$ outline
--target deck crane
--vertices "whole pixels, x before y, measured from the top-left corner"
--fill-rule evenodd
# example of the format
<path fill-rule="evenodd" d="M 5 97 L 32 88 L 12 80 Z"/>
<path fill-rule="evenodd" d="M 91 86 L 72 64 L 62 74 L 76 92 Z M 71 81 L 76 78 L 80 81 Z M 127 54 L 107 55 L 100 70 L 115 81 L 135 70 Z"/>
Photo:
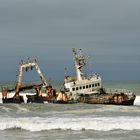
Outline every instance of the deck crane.
<path fill-rule="evenodd" d="M 22 83 L 22 80 L 23 70 L 28 71 L 29 70 L 33 70 L 31 69 L 35 68 L 37 72 L 38 73 L 44 87 L 47 87 L 48 84 L 47 84 L 46 80 L 41 71 L 37 63 L 37 60 L 35 59 L 29 59 L 28 57 L 27 61 L 23 61 L 23 59 L 19 65 L 18 73 L 17 78 L 17 82 L 15 88 L 15 96 L 18 97 L 19 95 L 19 91 L 21 87 Z"/>
<path fill-rule="evenodd" d="M 36 90 L 36 94 L 34 95 L 26 95 L 27 99 L 27 103 L 34 103 L 32 102 L 39 103 L 43 103 L 44 101 L 51 102 L 56 99 L 56 90 L 52 88 L 51 83 L 50 85 L 51 80 L 51 78 L 47 84 L 46 80 L 37 63 L 37 60 L 35 59 L 28 59 L 25 61 L 21 61 L 21 63 L 19 65 L 17 77 L 17 81 L 14 89 L 3 88 L 2 91 L 3 99 L 3 103 L 23 103 L 24 101 L 23 96 L 20 96 L 19 93 L 21 91 L 32 89 L 34 89 Z M 40 78 L 42 83 L 41 84 L 37 84 L 33 83 L 35 84 L 22 85 L 22 78 L 24 69 L 26 71 L 34 69 L 35 68 Z M 8 92 L 13 92 L 11 91 L 15 91 L 15 95 L 14 96 L 9 98 L 7 95 Z M 41 92 L 42 86 L 45 87 L 46 96 L 42 96 L 42 90 Z"/>

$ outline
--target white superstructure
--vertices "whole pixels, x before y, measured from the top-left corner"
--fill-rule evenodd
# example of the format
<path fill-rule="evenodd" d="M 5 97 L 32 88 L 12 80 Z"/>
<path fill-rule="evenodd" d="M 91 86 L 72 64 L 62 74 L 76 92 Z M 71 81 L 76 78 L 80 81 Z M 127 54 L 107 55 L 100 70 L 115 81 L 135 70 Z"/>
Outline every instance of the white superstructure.
<path fill-rule="evenodd" d="M 99 74 L 94 74 L 86 76 L 85 75 L 82 70 L 86 63 L 85 62 L 85 58 L 81 53 L 81 49 L 79 53 L 77 53 L 77 52 L 73 47 L 74 63 L 76 71 L 76 77 L 69 76 L 65 76 L 64 81 L 64 86 L 67 91 L 73 94 L 81 93 L 86 94 L 92 94 L 102 87 L 101 82 L 101 76 L 100 78 Z"/>

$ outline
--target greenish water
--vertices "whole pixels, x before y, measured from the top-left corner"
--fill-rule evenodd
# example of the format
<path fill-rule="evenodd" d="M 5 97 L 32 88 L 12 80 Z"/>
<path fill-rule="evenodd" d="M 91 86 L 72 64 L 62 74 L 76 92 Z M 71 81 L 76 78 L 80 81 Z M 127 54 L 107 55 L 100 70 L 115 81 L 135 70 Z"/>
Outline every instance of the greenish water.
<path fill-rule="evenodd" d="M 134 91 L 137 95 L 140 95 L 140 81 L 107 81 L 103 82 L 104 87 L 107 88 L 116 89 L 114 88 L 122 89 L 126 89 Z"/>

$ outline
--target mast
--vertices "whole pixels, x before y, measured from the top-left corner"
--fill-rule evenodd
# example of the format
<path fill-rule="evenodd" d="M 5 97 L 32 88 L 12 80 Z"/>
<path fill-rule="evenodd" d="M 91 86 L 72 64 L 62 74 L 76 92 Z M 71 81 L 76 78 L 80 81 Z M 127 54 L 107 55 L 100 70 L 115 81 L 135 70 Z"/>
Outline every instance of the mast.
<path fill-rule="evenodd" d="M 74 60 L 76 72 L 78 82 L 79 81 L 84 79 L 84 72 L 83 74 L 82 69 L 85 65 L 85 58 L 81 53 L 80 51 L 79 55 L 74 47 L 72 50 L 73 50 Z M 81 52 L 81 49 L 80 50 Z"/>

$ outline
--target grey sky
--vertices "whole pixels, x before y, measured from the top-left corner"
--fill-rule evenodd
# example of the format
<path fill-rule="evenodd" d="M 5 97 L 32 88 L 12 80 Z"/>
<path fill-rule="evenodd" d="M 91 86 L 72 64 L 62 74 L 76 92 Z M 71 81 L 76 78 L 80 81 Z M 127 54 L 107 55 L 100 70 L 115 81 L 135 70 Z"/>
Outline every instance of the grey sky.
<path fill-rule="evenodd" d="M 70 74 L 74 74 L 71 48 L 82 48 L 84 53 L 86 54 L 89 61 L 87 65 L 90 68 L 85 72 L 91 72 L 92 70 L 100 73 L 104 80 L 140 80 L 139 71 L 140 73 L 140 8 L 140 0 L 74 0 L 9 0 L 0 0 L 0 76 L 0 81 L 15 80 L 17 72 L 18 65 L 21 59 L 32 58 L 37 58 L 40 66 L 47 79 L 50 75 L 55 80 L 63 80 L 64 72 L 64 67 L 68 67 L 68 71 Z M 35 78 L 33 77 L 37 74 L 31 73 L 25 75 L 25 79 Z"/>

